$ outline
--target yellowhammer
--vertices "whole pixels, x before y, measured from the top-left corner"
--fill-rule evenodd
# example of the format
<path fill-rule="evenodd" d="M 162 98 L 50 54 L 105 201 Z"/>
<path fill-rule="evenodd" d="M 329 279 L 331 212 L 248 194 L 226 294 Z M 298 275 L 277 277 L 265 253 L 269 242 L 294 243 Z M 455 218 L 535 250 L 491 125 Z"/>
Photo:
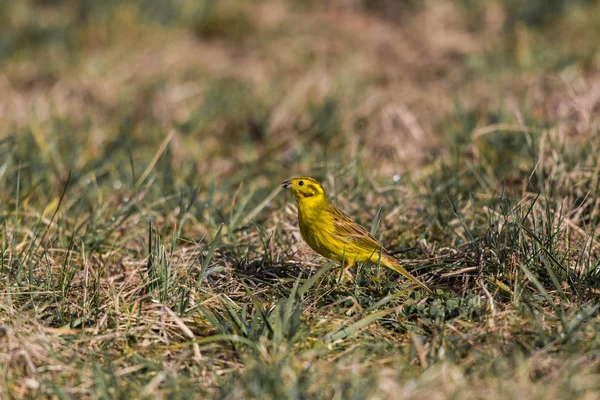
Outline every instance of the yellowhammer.
<path fill-rule="evenodd" d="M 413 276 L 390 254 L 383 247 L 367 230 L 349 217 L 330 202 L 318 181 L 309 177 L 298 177 L 283 182 L 282 186 L 292 192 L 298 204 L 298 214 L 299 224 L 302 236 L 312 249 L 324 257 L 340 262 L 347 268 L 351 267 L 357 262 L 369 262 L 373 264 L 379 264 L 399 273 L 426 290 L 431 293 L 428 287 Z"/>

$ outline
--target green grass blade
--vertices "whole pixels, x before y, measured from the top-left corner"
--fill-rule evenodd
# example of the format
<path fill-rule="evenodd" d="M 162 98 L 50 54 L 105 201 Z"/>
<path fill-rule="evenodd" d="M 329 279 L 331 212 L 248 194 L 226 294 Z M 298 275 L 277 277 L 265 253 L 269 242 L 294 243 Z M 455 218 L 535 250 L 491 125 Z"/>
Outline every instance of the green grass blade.
<path fill-rule="evenodd" d="M 352 335 L 367 326 L 381 318 L 386 316 L 394 311 L 394 309 L 390 309 L 372 313 L 366 316 L 354 323 L 348 326 L 344 326 L 336 329 L 328 333 L 322 338 L 325 343 L 333 343 L 337 341 L 342 340 Z"/>
<path fill-rule="evenodd" d="M 199 275 L 197 280 L 198 284 L 201 282 L 205 275 L 209 264 L 219 243 L 224 225 L 222 224 L 219 228 L 215 236 L 211 242 L 208 247 L 208 252 L 202 263 Z"/>

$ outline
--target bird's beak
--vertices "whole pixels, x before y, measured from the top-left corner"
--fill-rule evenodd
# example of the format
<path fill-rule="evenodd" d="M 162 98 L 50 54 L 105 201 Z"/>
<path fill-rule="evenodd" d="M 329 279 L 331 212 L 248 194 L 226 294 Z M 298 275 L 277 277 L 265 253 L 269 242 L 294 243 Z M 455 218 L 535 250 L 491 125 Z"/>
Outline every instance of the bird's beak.
<path fill-rule="evenodd" d="M 282 181 L 281 185 L 283 188 L 287 189 L 291 188 L 292 184 L 291 180 L 287 180 L 283 182 Z"/>

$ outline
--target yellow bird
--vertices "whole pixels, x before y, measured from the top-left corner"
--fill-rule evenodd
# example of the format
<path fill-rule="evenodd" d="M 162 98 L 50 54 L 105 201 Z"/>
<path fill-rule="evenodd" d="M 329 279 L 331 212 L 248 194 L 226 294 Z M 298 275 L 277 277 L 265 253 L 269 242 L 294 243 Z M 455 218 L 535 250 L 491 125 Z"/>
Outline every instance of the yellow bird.
<path fill-rule="evenodd" d="M 348 269 L 358 262 L 369 262 L 376 265 L 380 264 L 387 268 L 397 272 L 404 276 L 430 293 L 430 289 L 412 275 L 390 254 L 383 247 L 380 242 L 376 239 L 364 228 L 331 203 L 327 197 L 323 188 L 315 179 L 308 177 L 298 177 L 282 182 L 283 188 L 290 190 L 296 199 L 298 206 L 298 216 L 301 233 L 303 238 L 313 250 L 325 257 L 339 262 Z"/>

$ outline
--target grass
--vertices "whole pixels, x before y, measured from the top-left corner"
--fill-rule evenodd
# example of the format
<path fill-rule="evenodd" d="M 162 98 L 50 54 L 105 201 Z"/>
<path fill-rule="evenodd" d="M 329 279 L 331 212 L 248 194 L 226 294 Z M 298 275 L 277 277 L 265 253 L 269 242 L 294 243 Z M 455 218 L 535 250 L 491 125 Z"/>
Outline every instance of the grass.
<path fill-rule="evenodd" d="M 243 2 L 131 2 L 25 1 L 0 5 L 0 92 L 0 398 L 109 398 L 432 398 L 597 397 L 600 391 L 599 236 L 598 34 L 599 8 L 594 2 L 560 2 L 523 9 L 508 1 L 473 2 L 442 0 L 430 3 L 356 2 L 352 4 L 265 0 L 250 6 Z M 315 255 L 300 239 L 292 197 L 278 191 L 279 182 L 302 173 L 320 178 L 333 201 L 368 228 L 415 274 L 436 291 L 432 297 L 411 289 L 402 278 L 377 267 L 358 266 L 354 281 L 341 280 L 338 266 Z"/>

